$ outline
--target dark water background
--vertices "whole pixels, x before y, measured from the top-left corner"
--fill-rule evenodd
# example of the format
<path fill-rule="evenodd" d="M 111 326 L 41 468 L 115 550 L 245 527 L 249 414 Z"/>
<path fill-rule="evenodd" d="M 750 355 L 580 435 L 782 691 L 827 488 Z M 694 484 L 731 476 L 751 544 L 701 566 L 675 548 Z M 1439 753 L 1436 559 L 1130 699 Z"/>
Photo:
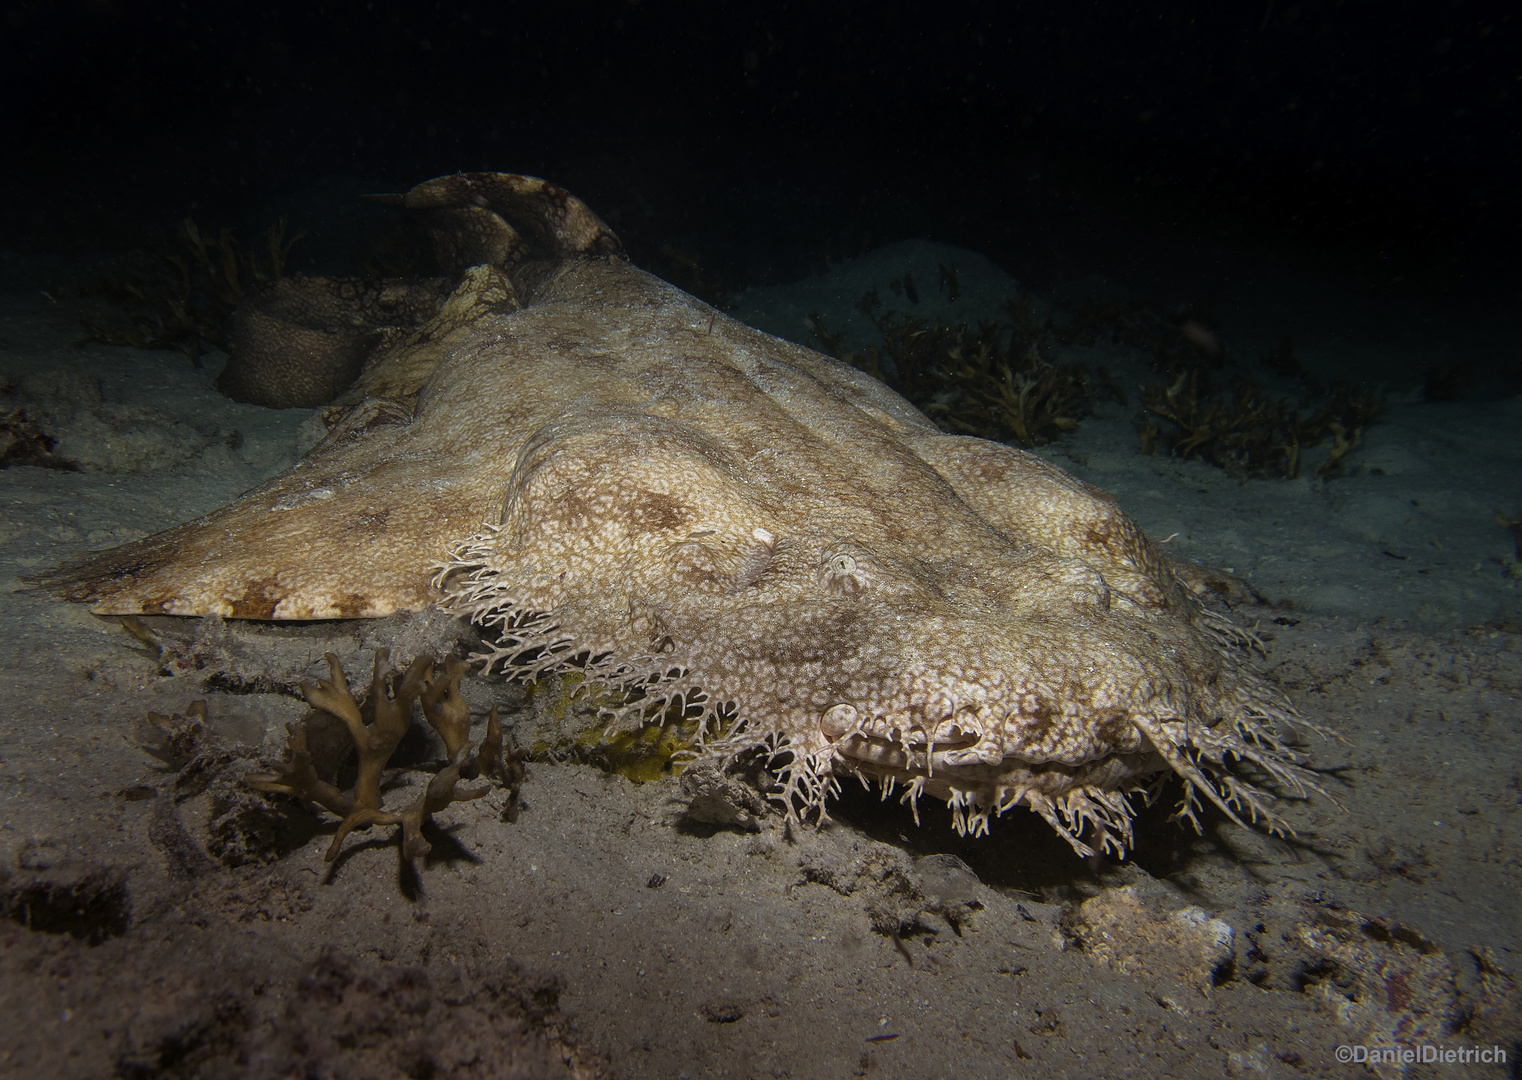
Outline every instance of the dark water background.
<path fill-rule="evenodd" d="M 127 250 L 188 215 L 253 236 L 284 213 L 310 234 L 296 250 L 296 270 L 342 269 L 377 212 L 352 197 L 459 170 L 516 170 L 556 179 L 610 219 L 643 266 L 695 259 L 709 277 L 735 287 L 790 280 L 897 238 L 925 237 L 979 250 L 1036 290 L 1095 273 L 1144 283 L 1208 279 L 1211 253 L 1229 249 L 1344 278 L 1354 288 L 1451 319 L 1485 317 L 1519 302 L 1514 253 L 1522 233 L 1518 25 L 1509 5 L 1384 3 L 1125 4 L 1115 3 L 735 5 L 634 2 L 554 6 L 511 3 L 189 4 L 98 1 L 4 5 L 0 243 L 8 281 L 25 284 L 38 255 Z M 1516 390 L 1515 372 L 1481 372 L 1468 393 Z"/>

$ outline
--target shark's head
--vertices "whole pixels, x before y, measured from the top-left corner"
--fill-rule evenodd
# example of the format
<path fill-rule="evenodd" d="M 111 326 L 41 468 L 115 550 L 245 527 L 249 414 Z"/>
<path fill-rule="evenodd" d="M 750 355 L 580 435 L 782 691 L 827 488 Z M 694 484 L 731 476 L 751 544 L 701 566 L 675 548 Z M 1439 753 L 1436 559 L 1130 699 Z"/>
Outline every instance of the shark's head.
<path fill-rule="evenodd" d="M 524 674 L 572 664 L 614 691 L 638 718 L 705 715 L 713 733 L 708 749 L 727 756 L 765 745 L 783 762 L 781 800 L 795 813 L 820 812 L 843 774 L 946 799 L 960 829 L 986 830 L 989 816 L 1023 803 L 1043 816 L 1082 854 L 1129 846 L 1131 793 L 1175 772 L 1187 782 L 1182 814 L 1193 819 L 1200 795 L 1226 810 L 1282 828 L 1269 796 L 1231 767 L 1244 761 L 1298 795 L 1315 784 L 1274 730 L 1290 708 L 1246 669 L 1165 561 L 1109 498 L 1021 451 L 925 431 L 765 444 L 779 420 L 735 410 L 723 423 L 593 407 L 533 434 L 521 449 L 500 522 L 458 547 L 437 580 L 449 606 L 501 632 L 489 660 Z M 731 384 L 726 400 L 748 396 Z"/>

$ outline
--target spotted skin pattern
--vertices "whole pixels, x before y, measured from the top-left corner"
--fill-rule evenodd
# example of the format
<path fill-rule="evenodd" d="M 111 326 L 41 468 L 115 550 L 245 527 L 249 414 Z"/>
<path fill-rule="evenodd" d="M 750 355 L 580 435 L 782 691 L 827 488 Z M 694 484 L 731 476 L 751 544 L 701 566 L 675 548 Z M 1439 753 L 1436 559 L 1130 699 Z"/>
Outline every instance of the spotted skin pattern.
<path fill-rule="evenodd" d="M 503 174 L 468 174 L 431 181 L 396 201 L 427 216 L 459 284 L 436 318 L 385 357 L 330 412 L 330 436 L 292 469 L 209 516 L 60 570 L 52 585 L 99 612 L 302 619 L 372 617 L 436 604 L 474 620 L 493 644 L 478 659 L 488 669 L 527 677 L 572 667 L 609 702 L 612 723 L 701 718 L 707 755 L 725 759 L 760 749 L 771 755 L 786 810 L 821 820 L 841 778 L 856 776 L 916 803 L 924 795 L 947 801 L 958 829 L 986 832 L 990 817 L 1022 805 L 1041 815 L 1083 855 L 1129 848 L 1134 800 L 1174 773 L 1185 781 L 1180 815 L 1194 823 L 1203 801 L 1282 833 L 1275 797 L 1322 790 L 1283 731 L 1309 725 L 1244 662 L 1243 635 L 1203 609 L 1174 567 L 1106 495 L 1019 448 L 944 433 L 885 385 L 845 364 L 747 327 L 628 263 L 611 231 L 571 195 L 541 180 Z"/>

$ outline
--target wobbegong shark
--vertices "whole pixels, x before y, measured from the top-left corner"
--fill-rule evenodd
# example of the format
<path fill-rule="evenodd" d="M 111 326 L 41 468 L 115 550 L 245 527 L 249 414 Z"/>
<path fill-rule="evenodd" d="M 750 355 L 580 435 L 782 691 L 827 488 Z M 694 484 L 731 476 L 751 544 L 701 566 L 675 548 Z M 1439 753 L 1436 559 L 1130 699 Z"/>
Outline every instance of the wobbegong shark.
<path fill-rule="evenodd" d="M 475 659 L 487 670 L 528 678 L 568 669 L 643 716 L 698 718 L 707 734 L 702 752 L 727 760 L 761 747 L 773 756 L 785 809 L 818 815 L 848 776 L 949 803 L 957 829 L 986 832 L 990 818 L 1022 805 L 1043 817 L 1081 855 L 1128 849 L 1135 800 L 1174 774 L 1183 780 L 1179 815 L 1197 827 L 1201 805 L 1286 833 L 1276 799 L 1323 791 L 1291 733 L 1301 721 L 1288 701 L 1251 669 L 1242 632 L 1206 608 L 1186 583 L 1188 568 L 1164 556 L 1108 495 L 1019 448 L 943 431 L 885 384 L 846 364 L 746 326 L 630 263 L 614 233 L 575 196 L 540 178 L 484 173 L 438 177 L 392 200 L 422 221 L 449 276 L 432 317 L 371 356 L 355 384 L 327 409 L 328 435 L 293 467 L 212 514 L 60 568 L 50 586 L 96 612 L 289 620 L 373 618 L 435 606 L 471 619 L 489 644 Z"/>

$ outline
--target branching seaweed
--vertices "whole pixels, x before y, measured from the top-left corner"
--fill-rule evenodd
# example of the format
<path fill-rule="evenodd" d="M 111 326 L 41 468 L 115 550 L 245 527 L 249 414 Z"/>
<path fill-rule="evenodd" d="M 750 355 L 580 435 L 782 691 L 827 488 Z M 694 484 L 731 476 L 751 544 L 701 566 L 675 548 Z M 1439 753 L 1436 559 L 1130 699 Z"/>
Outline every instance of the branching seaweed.
<path fill-rule="evenodd" d="M 980 322 L 975 330 L 962 323 L 931 322 L 890 310 L 880 314 L 881 299 L 875 288 L 860 300 L 857 308 L 874 320 L 883 340 L 862 353 L 848 349 L 817 313 L 811 317 L 814 333 L 826 352 L 891 385 L 946 430 L 1030 447 L 1044 444 L 1074 430 L 1087 409 L 1088 395 L 1084 370 L 1078 365 L 1053 363 L 1042 356 L 1055 338 L 1050 318 L 1039 326 L 1017 304 L 1010 304 L 1012 323 Z M 889 284 L 892 292 L 918 303 L 918 289 L 909 273 Z M 961 292 L 954 268 L 941 267 L 940 287 L 954 299 Z"/>
<path fill-rule="evenodd" d="M 204 232 L 188 217 L 174 236 L 159 235 L 154 253 L 139 252 L 101 282 L 101 292 L 124 309 L 126 323 L 108 326 L 83 317 L 81 321 L 89 338 L 100 343 L 146 349 L 174 349 L 186 353 L 197 368 L 207 347 L 225 345 L 233 313 L 248 287 L 285 277 L 292 247 L 307 234 L 299 231 L 291 235 L 286 217 L 266 229 L 261 247 L 251 252 L 240 247 L 231 228 L 223 228 L 214 235 Z"/>
<path fill-rule="evenodd" d="M 472 800 L 490 793 L 491 783 L 474 788 L 460 788 L 460 780 L 484 777 L 508 787 L 514 800 L 523 775 L 522 756 L 512 745 L 504 749 L 503 735 L 495 707 L 489 717 L 485 738 L 478 744 L 469 743 L 470 711 L 458 689 L 458 681 L 470 668 L 464 661 L 448 660 L 440 672 L 431 658 L 417 658 L 402 674 L 391 669 L 387 648 L 375 652 L 372 685 L 362 704 L 354 700 L 337 656 L 326 654 L 331 678 L 302 686 L 303 695 L 314 708 L 337 718 L 346 726 L 360 762 L 354 788 L 345 792 L 319 773 L 309 749 L 307 721 L 288 726 L 287 757 L 273 772 L 249 777 L 247 783 L 256 790 L 293 796 L 323 808 L 342 819 L 324 860 L 333 862 L 349 832 L 374 825 L 402 827 L 402 854 L 409 862 L 432 850 L 421 831 L 435 813 L 454 803 Z M 413 702 L 420 700 L 426 720 L 445 743 L 448 762 L 430 780 L 422 796 L 400 814 L 384 810 L 380 782 L 390 758 L 411 726 Z"/>
<path fill-rule="evenodd" d="M 1323 477 L 1333 474 L 1359 441 L 1365 428 L 1384 408 L 1378 395 L 1356 393 L 1348 383 L 1339 381 L 1330 388 L 1330 398 L 1307 417 L 1291 406 L 1288 398 L 1275 399 L 1244 375 L 1238 375 L 1230 392 L 1211 393 L 1203 389 L 1198 367 L 1178 373 L 1168 386 L 1153 385 L 1142 388 L 1142 401 L 1152 418 L 1140 430 L 1142 454 L 1152 454 L 1162 447 L 1174 456 L 1204 460 L 1241 479 L 1270 476 L 1293 477 L 1300 473 L 1303 451 L 1331 439 L 1331 454 L 1316 472 Z"/>

